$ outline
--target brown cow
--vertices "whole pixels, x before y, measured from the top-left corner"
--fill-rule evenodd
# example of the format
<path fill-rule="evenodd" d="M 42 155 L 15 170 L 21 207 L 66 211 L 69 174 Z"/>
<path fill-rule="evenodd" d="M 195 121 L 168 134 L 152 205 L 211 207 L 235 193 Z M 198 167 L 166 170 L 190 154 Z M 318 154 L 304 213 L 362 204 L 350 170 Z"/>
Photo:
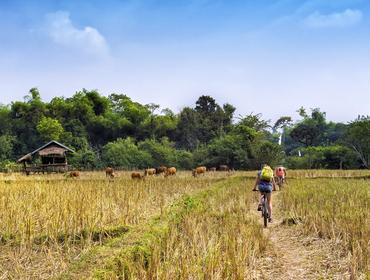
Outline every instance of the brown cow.
<path fill-rule="evenodd" d="M 78 178 L 80 176 L 80 172 L 78 171 L 71 171 L 68 175 L 68 177 L 73 178 Z"/>
<path fill-rule="evenodd" d="M 144 179 L 144 175 L 142 175 L 138 172 L 132 172 L 131 174 L 131 178 L 134 179 Z"/>
<path fill-rule="evenodd" d="M 198 175 L 202 174 L 206 174 L 205 173 L 207 170 L 208 169 L 204 166 L 199 166 L 192 170 L 192 174 L 195 178 Z"/>
<path fill-rule="evenodd" d="M 160 166 L 156 168 L 156 175 L 160 175 L 162 173 L 166 173 L 167 167 L 165 166 Z"/>
<path fill-rule="evenodd" d="M 115 177 L 114 169 L 110 167 L 107 167 L 105 171 L 106 175 L 106 177 L 113 178 Z"/>
<path fill-rule="evenodd" d="M 177 171 L 175 167 L 169 167 L 171 168 L 167 168 L 164 176 L 166 177 L 169 176 L 176 175 L 176 171 Z"/>
<path fill-rule="evenodd" d="M 144 176 L 148 176 L 155 175 L 156 173 L 156 169 L 154 168 L 147 168 L 149 169 L 145 169 L 144 174 Z"/>

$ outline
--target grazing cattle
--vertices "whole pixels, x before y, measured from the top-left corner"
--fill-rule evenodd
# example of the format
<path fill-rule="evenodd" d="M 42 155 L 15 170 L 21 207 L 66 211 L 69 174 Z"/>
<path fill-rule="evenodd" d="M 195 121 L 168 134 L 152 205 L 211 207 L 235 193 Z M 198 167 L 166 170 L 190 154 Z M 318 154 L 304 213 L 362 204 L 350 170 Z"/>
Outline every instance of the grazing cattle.
<path fill-rule="evenodd" d="M 219 171 L 230 171 L 230 169 L 228 165 L 220 165 L 219 167 Z"/>
<path fill-rule="evenodd" d="M 207 170 L 208 169 L 204 166 L 198 166 L 200 167 L 195 167 L 197 168 L 193 169 L 192 174 L 195 178 L 198 175 L 202 174 L 206 174 L 205 173 Z"/>
<path fill-rule="evenodd" d="M 149 176 L 157 174 L 156 173 L 156 169 L 154 168 L 147 168 L 149 169 L 145 169 L 144 174 L 145 176 Z"/>
<path fill-rule="evenodd" d="M 132 172 L 131 174 L 131 178 L 134 179 L 144 179 L 144 176 L 142 175 L 138 172 Z"/>
<path fill-rule="evenodd" d="M 80 172 L 78 171 L 71 171 L 68 175 L 68 177 L 73 178 L 78 178 L 80 176 Z"/>
<path fill-rule="evenodd" d="M 105 171 L 106 175 L 106 177 L 113 178 L 115 177 L 114 169 L 110 167 L 107 167 Z"/>
<path fill-rule="evenodd" d="M 162 173 L 166 173 L 167 169 L 167 167 L 165 166 L 160 166 L 156 168 L 156 175 L 160 175 Z"/>
<path fill-rule="evenodd" d="M 169 167 L 171 168 L 167 168 L 165 173 L 165 177 L 169 176 L 176 175 L 176 171 L 177 171 L 175 167 Z"/>
<path fill-rule="evenodd" d="M 217 171 L 216 170 L 216 167 L 212 167 L 208 169 L 208 171 L 213 172 Z"/>

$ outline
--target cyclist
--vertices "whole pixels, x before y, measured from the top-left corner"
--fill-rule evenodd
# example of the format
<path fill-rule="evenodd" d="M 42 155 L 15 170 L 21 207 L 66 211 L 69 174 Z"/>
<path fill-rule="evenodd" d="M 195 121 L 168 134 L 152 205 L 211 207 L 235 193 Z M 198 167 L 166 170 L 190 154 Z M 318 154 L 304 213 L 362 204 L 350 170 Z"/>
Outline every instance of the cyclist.
<path fill-rule="evenodd" d="M 273 174 L 271 167 L 266 164 L 263 164 L 261 170 L 259 171 L 258 172 L 253 190 L 253 191 L 257 191 L 257 187 L 261 194 L 259 203 L 258 207 L 258 211 L 262 211 L 262 203 L 263 193 L 266 193 L 267 200 L 268 204 L 269 220 L 269 222 L 272 222 L 272 191 L 276 190 L 275 182 Z"/>
<path fill-rule="evenodd" d="M 275 175 L 279 181 L 280 179 L 282 183 L 285 183 L 286 179 L 286 170 L 283 166 L 279 166 L 275 168 Z"/>

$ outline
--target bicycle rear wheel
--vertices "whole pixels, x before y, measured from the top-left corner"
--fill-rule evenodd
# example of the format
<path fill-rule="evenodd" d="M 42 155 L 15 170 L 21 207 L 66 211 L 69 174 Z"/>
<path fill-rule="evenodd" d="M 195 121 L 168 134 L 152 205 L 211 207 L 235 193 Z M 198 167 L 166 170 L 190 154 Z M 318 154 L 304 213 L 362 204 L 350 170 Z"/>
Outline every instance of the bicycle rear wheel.
<path fill-rule="evenodd" d="M 284 181 L 283 178 L 280 178 L 279 185 L 279 189 L 282 189 L 284 185 Z"/>
<path fill-rule="evenodd" d="M 267 199 L 268 198 L 264 197 L 263 204 L 263 213 L 264 227 L 267 227 L 268 221 L 268 212 L 267 203 Z"/>

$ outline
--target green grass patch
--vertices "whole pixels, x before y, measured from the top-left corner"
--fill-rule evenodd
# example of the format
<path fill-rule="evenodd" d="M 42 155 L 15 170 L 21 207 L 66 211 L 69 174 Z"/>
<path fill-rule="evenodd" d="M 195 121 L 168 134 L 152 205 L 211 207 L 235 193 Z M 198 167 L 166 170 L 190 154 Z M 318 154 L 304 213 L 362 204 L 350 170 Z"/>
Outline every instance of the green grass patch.
<path fill-rule="evenodd" d="M 130 232 L 133 242 L 127 242 L 118 255 L 111 258 L 107 261 L 104 267 L 94 270 L 93 279 L 151 279 L 155 278 L 162 279 L 189 279 L 186 277 L 202 277 L 215 275 L 222 272 L 225 277 L 240 277 L 246 269 L 251 258 L 265 249 L 267 241 L 263 237 L 262 230 L 253 217 L 248 217 L 249 207 L 250 188 L 245 184 L 245 178 L 236 177 L 216 184 L 209 188 L 194 195 L 186 195 L 171 205 L 163 215 L 155 218 L 140 232 Z M 179 257 L 179 264 L 173 263 L 175 256 L 179 256 L 180 252 L 186 253 L 189 263 L 188 268 L 181 267 L 181 272 L 177 266 L 186 259 Z M 198 241 L 203 244 L 205 254 L 196 250 Z M 199 271 L 198 267 L 207 267 L 205 271 Z M 201 236 L 208 236 L 206 239 Z"/>

